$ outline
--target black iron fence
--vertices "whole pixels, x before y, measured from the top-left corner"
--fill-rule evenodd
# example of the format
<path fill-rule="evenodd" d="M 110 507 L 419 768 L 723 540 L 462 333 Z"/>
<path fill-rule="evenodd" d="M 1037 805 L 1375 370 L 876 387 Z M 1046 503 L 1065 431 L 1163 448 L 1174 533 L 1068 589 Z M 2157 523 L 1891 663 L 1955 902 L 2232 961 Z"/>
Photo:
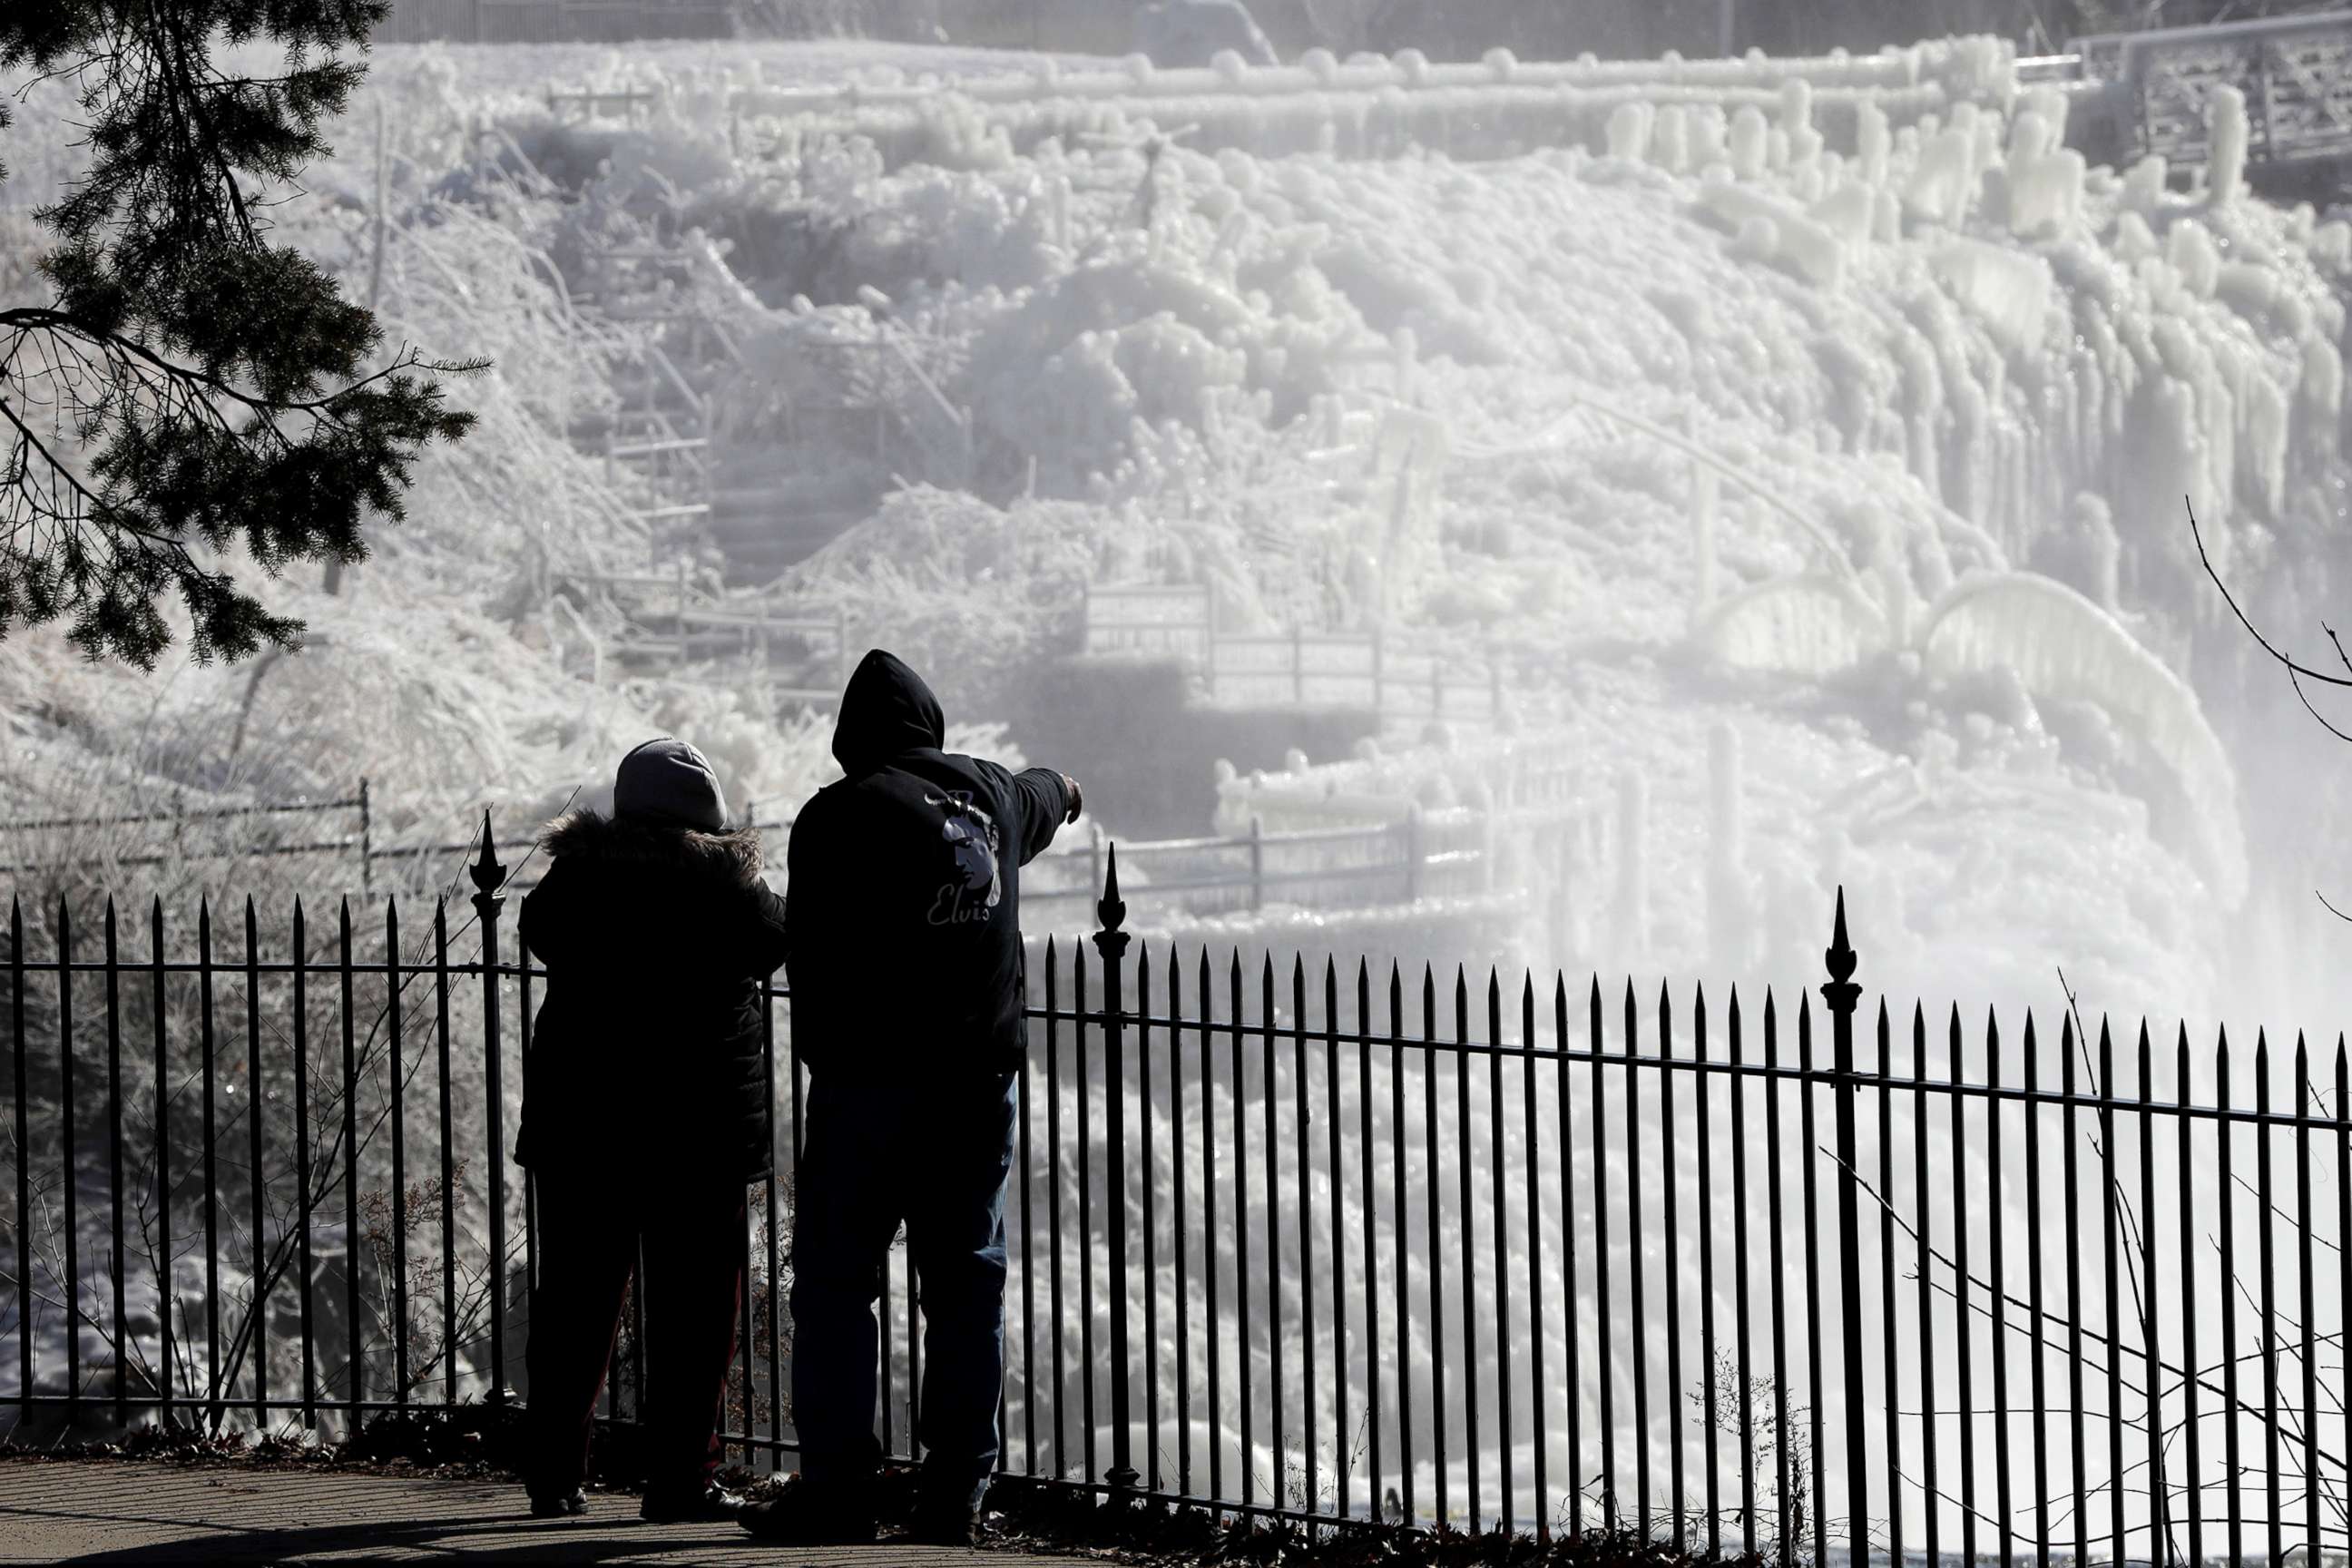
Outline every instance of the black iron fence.
<path fill-rule="evenodd" d="M 2064 1020 L 2010 1035 L 1864 1010 L 1840 906 L 1817 1042 L 1811 995 L 1639 1000 L 1530 973 L 1374 973 L 1362 963 L 1151 951 L 1127 931 L 1112 853 L 1093 933 L 1036 953 L 1013 1193 L 1003 1464 L 1009 1473 L 1321 1522 L 1384 1518 L 1556 1531 L 1612 1521 L 1701 1549 L 1890 1559 L 2315 1555 L 2346 1544 L 2344 1304 L 2352 1299 L 2352 1131 L 2341 1041 L 2319 1087 L 2308 1051 L 2196 1054 Z M 244 911 L 242 941 L 224 944 L 202 910 L 191 954 L 155 906 L 136 933 L 105 909 L 93 950 L 74 910 L 11 912 L 8 983 L 15 1205 L 0 1395 L 24 1425 L 168 1422 L 338 1432 L 378 1411 L 529 1399 L 519 1354 L 536 1266 L 530 1182 L 507 1173 L 505 1119 L 523 1087 L 538 969 L 502 950 L 506 870 L 491 849 L 475 866 L 471 916 L 436 906 L 425 931 L 340 910 L 328 934 Z M 754 1465 L 790 1464 L 789 1328 L 780 1310 L 805 1089 L 781 986 L 768 1017 L 779 1172 L 755 1197 L 744 1240 L 750 1310 L 725 1440 Z M 883 1294 L 886 1445 L 911 1455 L 923 1346 L 905 1258 L 893 1253 Z M 635 1334 L 617 1352 L 609 1413 L 625 1427 L 644 1371 Z"/>

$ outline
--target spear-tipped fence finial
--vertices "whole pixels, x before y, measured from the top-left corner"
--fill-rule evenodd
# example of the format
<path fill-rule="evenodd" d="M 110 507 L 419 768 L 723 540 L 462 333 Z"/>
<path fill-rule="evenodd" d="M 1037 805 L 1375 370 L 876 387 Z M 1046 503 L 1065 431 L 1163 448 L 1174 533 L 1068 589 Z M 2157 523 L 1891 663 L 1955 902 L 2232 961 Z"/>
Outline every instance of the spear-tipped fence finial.
<path fill-rule="evenodd" d="M 1127 908 L 1118 892 L 1116 840 L 1108 844 L 1106 877 L 1102 894 L 1096 908 L 1101 930 L 1106 932 L 1118 932 L 1122 929 Z"/>
<path fill-rule="evenodd" d="M 1848 937 L 1842 884 L 1837 891 L 1832 942 L 1824 955 L 1826 966 L 1833 980 L 1842 984 L 1850 981 L 1858 965 L 1858 956 L 1851 947 Z"/>
<path fill-rule="evenodd" d="M 496 896 L 500 892 L 508 872 L 498 858 L 492 828 L 490 809 L 486 806 L 481 837 L 481 848 L 476 862 L 469 869 L 469 875 L 479 894 L 486 897 Z"/>

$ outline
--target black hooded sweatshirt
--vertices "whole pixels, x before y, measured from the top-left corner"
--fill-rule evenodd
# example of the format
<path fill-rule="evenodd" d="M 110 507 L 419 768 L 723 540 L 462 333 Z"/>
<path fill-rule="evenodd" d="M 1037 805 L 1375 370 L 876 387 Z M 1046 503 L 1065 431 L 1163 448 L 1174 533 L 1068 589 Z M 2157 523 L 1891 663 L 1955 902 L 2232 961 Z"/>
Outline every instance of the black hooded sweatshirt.
<path fill-rule="evenodd" d="M 995 762 L 945 752 L 940 705 L 920 678 L 897 657 L 877 648 L 866 655 L 846 685 L 832 748 L 846 776 L 817 791 L 794 820 L 788 851 L 786 942 L 794 1043 L 813 1071 L 885 1074 L 916 1069 L 1000 1074 L 1019 1070 L 1024 1047 L 1018 899 L 1019 868 L 1048 847 L 1069 809 L 1062 775 L 1038 767 L 1016 774 Z"/>

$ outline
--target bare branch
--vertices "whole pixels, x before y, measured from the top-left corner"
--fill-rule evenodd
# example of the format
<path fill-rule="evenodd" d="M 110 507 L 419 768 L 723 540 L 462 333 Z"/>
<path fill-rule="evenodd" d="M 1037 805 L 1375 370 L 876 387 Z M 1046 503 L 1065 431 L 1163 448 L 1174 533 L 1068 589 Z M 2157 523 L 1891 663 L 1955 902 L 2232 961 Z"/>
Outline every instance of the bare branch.
<path fill-rule="evenodd" d="M 2343 677 L 2333 676 L 2301 664 L 2273 646 L 2254 625 L 2239 605 L 2210 561 L 2189 498 L 2183 497 L 2200 563 L 2234 616 L 2267 655 L 2293 673 L 2335 686 L 2352 688 L 2352 674 Z M 2352 661 L 2347 661 L 2347 669 L 2352 669 Z"/>

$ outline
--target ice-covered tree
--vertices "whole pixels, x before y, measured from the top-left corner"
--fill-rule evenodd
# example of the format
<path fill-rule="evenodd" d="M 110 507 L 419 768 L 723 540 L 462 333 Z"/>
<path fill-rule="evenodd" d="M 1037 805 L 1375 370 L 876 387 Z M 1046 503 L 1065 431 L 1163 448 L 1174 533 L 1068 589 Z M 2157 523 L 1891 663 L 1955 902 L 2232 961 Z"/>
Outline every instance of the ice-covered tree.
<path fill-rule="evenodd" d="M 388 8 L 384 0 L 11 0 L 0 8 L 0 74 L 72 83 L 91 153 L 86 175 L 37 214 L 56 241 L 38 264 L 45 300 L 0 300 L 0 630 L 61 620 L 85 655 L 151 667 L 174 638 L 163 605 L 177 597 L 198 659 L 298 643 L 302 624 L 271 610 L 230 569 L 238 547 L 265 575 L 299 560 L 353 563 L 366 554 L 362 525 L 371 515 L 399 519 L 410 466 L 427 442 L 461 438 L 472 416 L 446 406 L 441 377 L 479 367 L 383 350 L 379 323 L 309 257 L 268 240 L 270 205 L 300 196 L 293 184 L 304 165 L 329 151 L 324 134 L 365 70 L 352 55 Z M 226 49 L 252 43 L 283 47 L 282 69 L 248 76 L 222 62 Z"/>

